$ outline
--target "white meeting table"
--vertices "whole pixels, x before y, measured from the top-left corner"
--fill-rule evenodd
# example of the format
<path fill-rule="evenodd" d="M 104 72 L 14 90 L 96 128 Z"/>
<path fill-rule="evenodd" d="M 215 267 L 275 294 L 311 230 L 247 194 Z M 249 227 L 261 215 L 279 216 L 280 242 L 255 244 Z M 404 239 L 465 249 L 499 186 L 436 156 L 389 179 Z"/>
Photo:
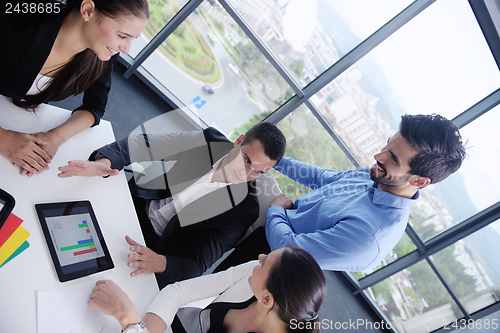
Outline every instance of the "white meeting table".
<path fill-rule="evenodd" d="M 0 188 L 12 195 L 16 202 L 12 212 L 23 220 L 22 226 L 30 232 L 29 247 L 23 252 L 0 268 L 0 322 L 5 329 L 14 332 L 37 332 L 37 291 L 91 291 L 96 281 L 102 279 L 112 279 L 125 291 L 136 305 L 142 317 L 159 290 L 153 274 L 142 274 L 133 278 L 129 275 L 134 269 L 127 266 L 129 247 L 125 240 L 125 234 L 140 243 L 145 244 L 123 170 L 118 176 L 106 178 L 98 177 L 76 177 L 64 179 L 58 177 L 58 167 L 66 165 L 69 160 L 87 160 L 92 151 L 114 141 L 111 123 L 101 120 L 100 125 L 90 128 L 75 136 L 62 145 L 50 164 L 50 169 L 31 177 L 21 176 L 19 167 L 14 167 L 8 159 L 0 154 Z M 82 278 L 62 283 L 58 280 L 35 209 L 37 203 L 90 200 L 115 266 L 115 268 Z M 0 95 L 0 124 L 2 128 L 27 133 L 32 133 L 48 130 L 64 122 L 71 115 L 70 111 L 43 104 L 35 114 L 15 106 L 10 99 Z M 115 332 L 121 331 L 117 321 L 113 319 L 115 323 Z"/>

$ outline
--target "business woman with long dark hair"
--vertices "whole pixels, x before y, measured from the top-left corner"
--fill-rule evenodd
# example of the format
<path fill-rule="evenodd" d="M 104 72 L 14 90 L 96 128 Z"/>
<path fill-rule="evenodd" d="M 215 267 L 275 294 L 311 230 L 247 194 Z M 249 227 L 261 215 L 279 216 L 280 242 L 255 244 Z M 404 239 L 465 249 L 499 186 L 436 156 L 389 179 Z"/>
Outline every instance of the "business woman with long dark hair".
<path fill-rule="evenodd" d="M 128 53 L 132 39 L 138 36 L 146 26 L 149 13 L 147 0 L 69 0 L 64 4 L 54 1 L 34 1 L 16 6 L 15 2 L 10 6 L 5 3 L 0 14 L 0 44 L 2 48 L 0 55 L 0 94 L 10 97 L 16 105 L 32 112 L 42 103 L 64 99 L 69 96 L 84 93 L 83 104 L 77 108 L 65 123 L 46 132 L 26 134 L 0 128 L 0 153 L 22 168 L 21 174 L 30 176 L 45 170 L 61 144 L 76 134 L 91 126 L 97 125 L 104 112 L 111 83 L 112 68 L 119 52 Z M 31 6 L 33 2 L 38 6 Z"/>

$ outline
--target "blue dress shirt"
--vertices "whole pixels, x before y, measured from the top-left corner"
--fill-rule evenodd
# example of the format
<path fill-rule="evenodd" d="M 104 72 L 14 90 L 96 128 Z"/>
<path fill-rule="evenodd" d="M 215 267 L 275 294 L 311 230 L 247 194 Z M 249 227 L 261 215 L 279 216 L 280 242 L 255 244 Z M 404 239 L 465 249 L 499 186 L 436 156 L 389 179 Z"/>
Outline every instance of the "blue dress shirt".
<path fill-rule="evenodd" d="M 368 168 L 340 172 L 321 168 L 289 158 L 283 158 L 274 168 L 295 181 L 314 190 L 295 201 L 293 210 L 285 210 L 277 205 L 267 210 L 266 234 L 271 250 L 288 246 L 298 246 L 308 251 L 324 270 L 351 271 L 361 271 L 376 265 L 391 251 L 401 238 L 405 230 L 411 205 L 420 197 L 418 191 L 411 200 L 376 188 L 377 184 L 370 179 Z"/>

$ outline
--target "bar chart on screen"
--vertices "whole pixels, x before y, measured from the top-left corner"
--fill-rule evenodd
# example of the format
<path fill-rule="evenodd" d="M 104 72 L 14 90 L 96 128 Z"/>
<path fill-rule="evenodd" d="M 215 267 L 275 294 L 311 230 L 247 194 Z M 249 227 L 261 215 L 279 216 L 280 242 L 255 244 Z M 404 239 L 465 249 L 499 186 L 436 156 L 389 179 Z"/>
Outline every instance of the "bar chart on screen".
<path fill-rule="evenodd" d="M 87 221 L 91 221 L 89 213 L 71 215 L 58 216 L 47 218 L 47 223 L 51 237 L 54 243 L 61 266 L 63 266 L 89 259 L 100 257 L 104 255 L 102 248 L 99 243 L 97 234 L 92 224 Z"/>

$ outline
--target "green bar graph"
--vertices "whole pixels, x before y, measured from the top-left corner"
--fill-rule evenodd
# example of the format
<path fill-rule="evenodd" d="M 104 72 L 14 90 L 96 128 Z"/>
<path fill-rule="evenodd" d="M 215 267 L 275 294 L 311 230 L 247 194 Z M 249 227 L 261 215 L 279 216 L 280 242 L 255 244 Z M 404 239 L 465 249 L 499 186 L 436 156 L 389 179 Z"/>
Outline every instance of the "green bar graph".
<path fill-rule="evenodd" d="M 88 247 L 94 245 L 95 247 L 95 243 L 91 242 L 93 243 L 87 243 L 75 245 L 71 246 L 63 247 L 60 248 L 60 251 L 66 251 L 75 249 L 84 247 Z"/>

